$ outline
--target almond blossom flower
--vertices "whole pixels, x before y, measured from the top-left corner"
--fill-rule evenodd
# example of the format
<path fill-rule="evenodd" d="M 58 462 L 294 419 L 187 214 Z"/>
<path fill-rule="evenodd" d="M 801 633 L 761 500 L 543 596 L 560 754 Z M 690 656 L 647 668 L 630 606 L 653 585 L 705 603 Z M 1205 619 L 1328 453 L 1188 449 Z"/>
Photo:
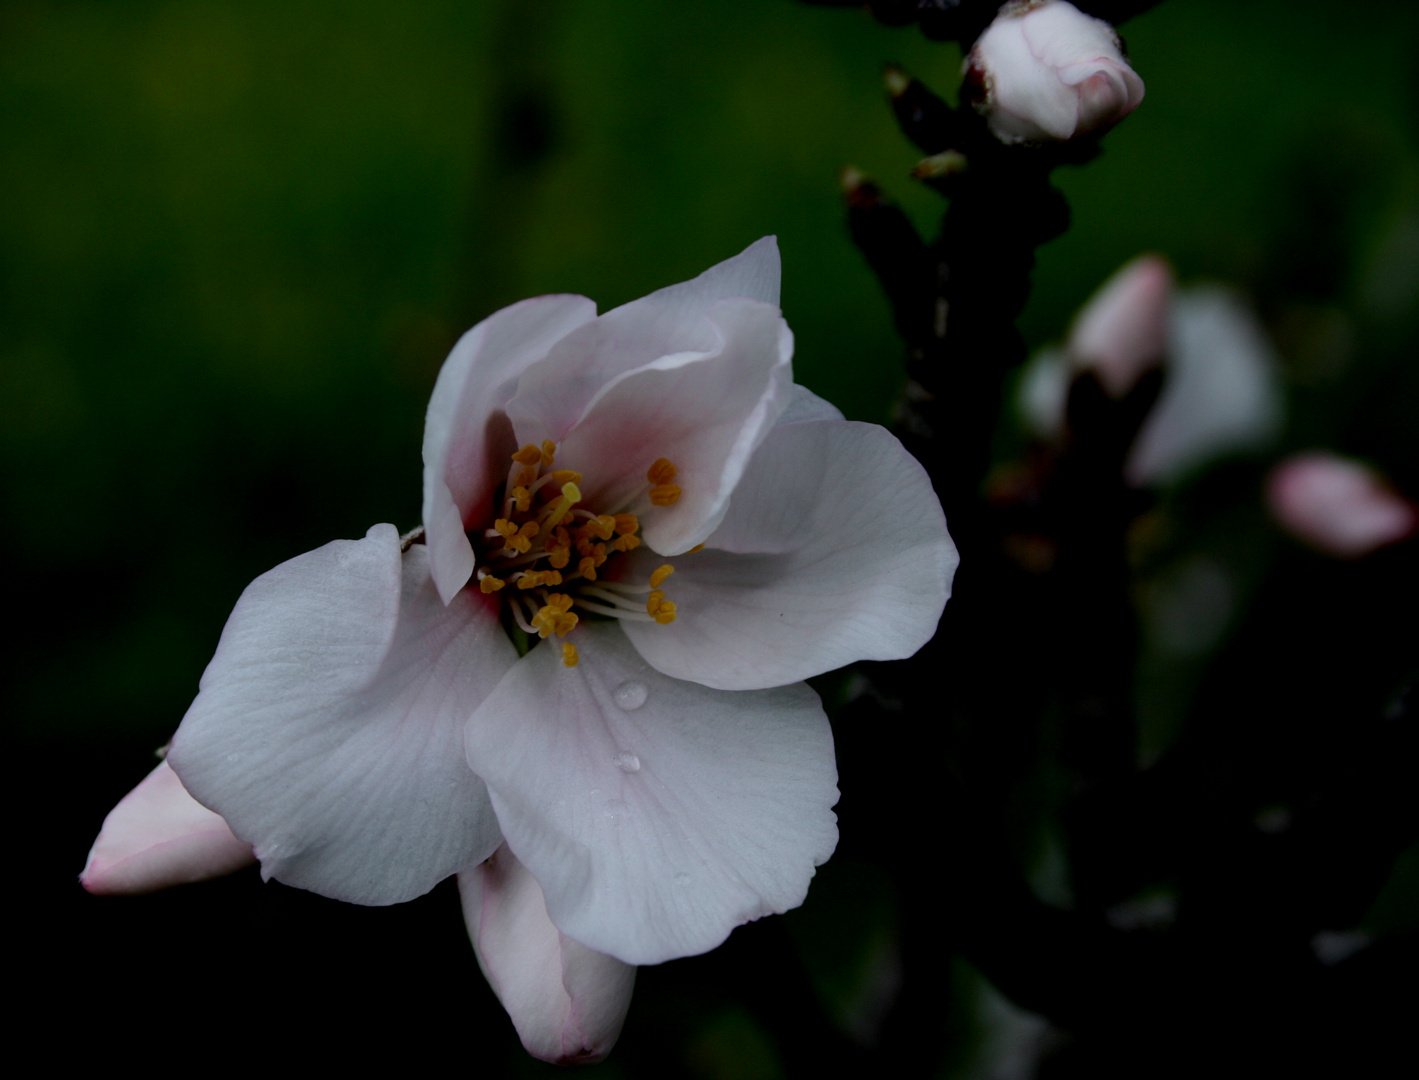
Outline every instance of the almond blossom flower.
<path fill-rule="evenodd" d="M 1145 85 L 1124 58 L 1117 33 L 1107 22 L 1088 15 L 1064 0 L 1018 0 L 1003 6 L 998 16 L 976 42 L 964 64 L 968 83 L 977 95 L 975 105 L 996 137 L 1007 143 L 1062 141 L 1115 125 L 1143 101 Z"/>
<path fill-rule="evenodd" d="M 630 985 L 625 968 L 711 950 L 738 924 L 795 907 L 836 844 L 836 775 L 830 730 L 817 697 L 801 680 L 856 660 L 905 658 L 929 640 L 948 596 L 957 556 L 926 474 L 888 432 L 850 421 L 791 380 L 792 337 L 778 309 L 779 259 L 771 237 L 704 274 L 603 314 L 583 296 L 543 296 L 500 310 L 463 336 L 441 370 L 428 410 L 424 443 L 424 530 L 402 540 L 390 524 L 296 557 L 254 580 L 237 603 L 168 757 L 183 786 L 253 848 L 265 876 L 342 900 L 381 905 L 411 899 L 458 873 L 478 957 L 532 1053 L 560 1060 L 603 1054 L 619 1027 Z"/>

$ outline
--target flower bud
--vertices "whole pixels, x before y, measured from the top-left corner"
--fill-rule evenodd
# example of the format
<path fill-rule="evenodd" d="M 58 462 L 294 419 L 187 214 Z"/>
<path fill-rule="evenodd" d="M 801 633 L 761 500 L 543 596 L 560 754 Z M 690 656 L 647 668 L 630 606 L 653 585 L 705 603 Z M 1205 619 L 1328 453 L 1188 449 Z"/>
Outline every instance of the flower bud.
<path fill-rule="evenodd" d="M 1359 558 L 1381 547 L 1408 538 L 1419 529 L 1419 508 L 1385 486 L 1378 474 L 1361 463 L 1322 451 L 1314 451 L 1289 457 L 1272 471 L 1266 484 L 1266 500 L 1274 517 L 1285 530 L 1323 553 L 1339 558 Z"/>
<path fill-rule="evenodd" d="M 635 968 L 562 935 L 548 917 L 541 886 L 504 843 L 487 861 L 457 875 L 467 929 L 482 971 L 508 1013 L 526 1050 L 535 1057 L 558 1064 L 584 1064 L 602 1060 L 612 1048 L 623 1025 L 634 984 Z"/>
<path fill-rule="evenodd" d="M 1144 84 L 1122 56 L 1119 39 L 1110 24 L 1085 14 L 1064 0 L 1028 0 L 1007 4 L 976 43 L 964 64 L 968 82 L 976 91 L 975 108 L 985 116 L 992 132 L 1005 143 L 1063 141 L 1116 124 L 1143 101 Z"/>
<path fill-rule="evenodd" d="M 222 817 L 196 802 L 165 760 L 109 813 L 90 852 L 79 882 L 95 895 L 125 895 L 140 894 L 225 875 L 256 862 L 250 845 L 236 839 Z"/>
<path fill-rule="evenodd" d="M 1124 266 L 1099 289 L 1080 312 L 1068 338 L 1067 351 L 1075 368 L 1095 370 L 1105 390 L 1115 399 L 1124 398 L 1146 371 L 1160 363 L 1166 352 L 1170 301 L 1173 287 L 1172 271 L 1165 260 L 1155 255 L 1142 255 Z"/>

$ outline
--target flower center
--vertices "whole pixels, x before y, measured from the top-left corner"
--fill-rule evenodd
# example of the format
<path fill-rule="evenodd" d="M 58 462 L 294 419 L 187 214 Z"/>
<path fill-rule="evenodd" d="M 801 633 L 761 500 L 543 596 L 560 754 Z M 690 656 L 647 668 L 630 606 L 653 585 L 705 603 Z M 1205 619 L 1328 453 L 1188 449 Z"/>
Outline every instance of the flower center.
<path fill-rule="evenodd" d="M 647 469 L 645 485 L 621 513 L 600 513 L 584 504 L 579 485 L 581 474 L 569 469 L 553 469 L 556 446 L 549 439 L 539 447 L 529 444 L 513 455 L 500 517 L 473 542 L 479 557 L 475 578 L 483 595 L 499 595 L 512 619 L 528 636 L 565 638 L 580 622 L 579 611 L 603 617 L 669 624 L 676 620 L 676 606 L 661 587 L 674 570 L 668 562 L 658 567 L 643 584 L 606 579 L 605 564 L 615 577 L 615 558 L 640 546 L 640 522 L 634 507 L 674 505 L 682 493 L 674 481 L 677 467 L 662 457 Z M 561 643 L 563 663 L 572 668 L 579 661 L 574 643 Z"/>

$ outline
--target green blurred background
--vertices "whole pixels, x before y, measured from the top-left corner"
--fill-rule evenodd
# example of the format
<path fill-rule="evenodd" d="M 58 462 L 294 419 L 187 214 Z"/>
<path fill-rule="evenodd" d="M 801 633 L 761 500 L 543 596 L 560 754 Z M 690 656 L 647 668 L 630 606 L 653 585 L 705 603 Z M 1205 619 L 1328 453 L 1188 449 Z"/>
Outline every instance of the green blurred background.
<path fill-rule="evenodd" d="M 850 162 L 881 182 L 929 235 L 942 203 L 907 177 L 918 156 L 896 129 L 880 88 L 881 64 L 892 59 L 953 98 L 961 53 L 847 9 L 816 9 L 786 0 L 559 2 L 44 2 L 8 0 L 0 9 L 0 408 L 3 538 L 18 640 L 6 651 L 3 699 L 12 752 L 32 762 L 113 751 L 123 770 L 94 802 L 105 807 L 142 775 L 141 756 L 167 739 L 186 707 L 235 597 L 250 579 L 283 559 L 386 520 L 405 530 L 418 522 L 422 413 L 440 363 L 461 331 L 507 302 L 546 292 L 582 292 L 607 308 L 696 273 L 767 233 L 777 233 L 784 260 L 783 308 L 797 338 L 797 378 L 859 419 L 885 420 L 900 382 L 901 348 L 874 280 L 848 239 L 836 176 Z M 1074 210 L 1074 230 L 1043 249 L 1023 329 L 1033 346 L 1060 336 L 1077 305 L 1118 265 L 1145 249 L 1168 254 L 1184 279 L 1221 278 L 1251 292 L 1274 331 L 1292 377 L 1292 445 L 1330 444 L 1376 458 L 1416 492 L 1414 352 L 1419 292 L 1419 9 L 1406 2 L 1338 6 L 1318 0 L 1169 0 L 1123 29 L 1148 97 L 1093 164 L 1057 174 Z M 51 840 L 77 871 L 103 809 L 74 834 Z"/>

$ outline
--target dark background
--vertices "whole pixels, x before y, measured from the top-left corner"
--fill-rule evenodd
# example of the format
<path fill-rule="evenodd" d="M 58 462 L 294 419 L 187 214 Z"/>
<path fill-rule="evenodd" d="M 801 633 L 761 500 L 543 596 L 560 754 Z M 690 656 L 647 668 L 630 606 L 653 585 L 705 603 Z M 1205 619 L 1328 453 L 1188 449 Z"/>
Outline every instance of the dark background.
<path fill-rule="evenodd" d="M 232 603 L 248 580 L 286 558 L 379 521 L 418 522 L 422 413 L 441 359 L 461 331 L 503 304 L 548 291 L 584 292 L 605 309 L 702 270 L 766 233 L 778 234 L 799 379 L 856 418 L 885 421 L 904 376 L 888 306 L 846 233 L 836 172 L 850 161 L 885 185 L 929 235 L 941 202 L 906 178 L 918 155 L 898 132 L 881 95 L 880 64 L 893 59 L 951 97 L 961 52 L 849 10 L 816 9 L 781 0 L 684 3 L 44 3 L 9 0 L 0 11 L 0 481 L 12 631 L 1 688 L 21 854 L 11 885 L 27 913 L 13 924 L 23 1029 L 49 1054 L 203 1068 L 394 1063 L 534 1074 L 467 947 L 451 882 L 398 909 L 358 910 L 245 875 L 145 899 L 96 900 L 74 882 L 104 814 L 149 768 L 186 708 Z M 1323 444 L 1376 461 L 1410 494 L 1419 493 L 1416 357 L 1419 331 L 1419 15 L 1410 3 L 1253 2 L 1168 1 L 1124 28 L 1148 97 L 1092 164 L 1055 174 L 1074 210 L 1074 229 L 1043 248 L 1022 327 L 1032 346 L 1060 338 L 1073 311 L 1116 266 L 1145 249 L 1166 253 L 1182 278 L 1230 281 L 1258 305 L 1286 364 L 1290 424 L 1272 453 Z M 645 970 L 609 1075 L 782 1076 L 815 1023 L 867 1044 L 894 985 L 898 902 L 887 874 L 857 851 L 827 864 L 800 912 L 738 931 L 717 953 Z M 1192 696 L 1257 597 L 1290 581 L 1324 594 L 1326 568 L 1278 538 L 1246 491 L 1238 498 L 1176 502 L 1174 539 L 1136 581 L 1145 630 L 1137 693 L 1145 748 L 1159 754 L 1176 738 Z M 956 991 L 950 1013 L 922 1033 L 939 1044 L 941 1076 L 1031 1076 L 1017 1058 L 1043 1031 L 959 958 L 940 974 Z M 1170 584 L 1200 555 L 1224 567 L 1238 598 L 1208 641 L 1178 653 L 1164 628 Z M 1414 933 L 1419 855 L 1410 848 L 1368 912 L 1335 932 Z M 1413 615 L 1413 593 L 1386 591 L 1382 575 L 1346 617 L 1362 627 Z M 1064 905 L 1046 828 L 1020 857 L 1041 898 Z M 902 822 L 920 831 L 922 859 L 934 857 L 929 824 Z M 843 680 L 823 681 L 830 707 L 846 695 Z M 1007 422 L 1000 455 L 1019 446 Z"/>

